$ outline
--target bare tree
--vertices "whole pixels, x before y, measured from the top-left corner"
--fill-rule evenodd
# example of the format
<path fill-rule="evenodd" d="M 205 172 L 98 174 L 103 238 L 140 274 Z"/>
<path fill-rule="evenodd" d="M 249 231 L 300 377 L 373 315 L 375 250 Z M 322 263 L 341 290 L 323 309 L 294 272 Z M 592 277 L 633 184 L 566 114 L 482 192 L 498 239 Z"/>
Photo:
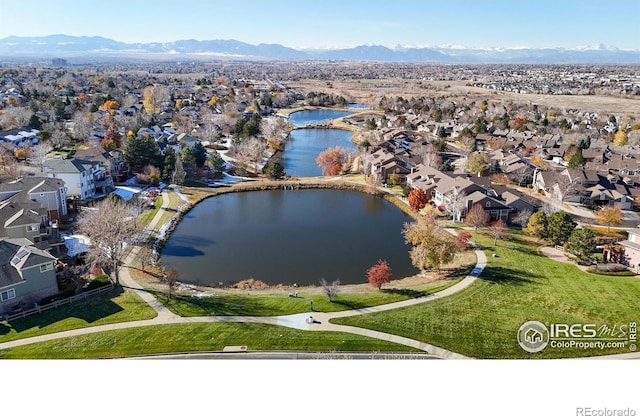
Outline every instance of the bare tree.
<path fill-rule="evenodd" d="M 327 297 L 328 301 L 331 302 L 338 295 L 340 287 L 340 280 L 334 280 L 330 285 L 323 277 L 320 282 L 323 292 Z"/>
<path fill-rule="evenodd" d="M 87 254 L 88 263 L 99 264 L 109 264 L 114 274 L 116 284 L 119 284 L 119 270 L 126 253 L 126 242 L 131 240 L 135 237 L 136 219 L 132 214 L 131 207 L 125 202 L 118 198 L 106 198 L 97 204 L 95 210 L 84 210 L 81 214 L 79 220 L 79 231 L 90 238 L 91 245 Z"/>
<path fill-rule="evenodd" d="M 524 228 L 528 223 L 529 219 L 531 216 L 533 212 L 531 210 L 525 209 L 523 210 L 522 210 L 516 215 L 512 221 L 513 222 L 519 225 Z"/>
<path fill-rule="evenodd" d="M 179 273 L 178 272 L 176 268 L 169 268 L 164 274 L 164 278 L 167 285 L 168 291 L 168 296 L 170 300 L 172 297 L 173 292 L 178 282 Z"/>
<path fill-rule="evenodd" d="M 461 220 L 462 212 L 464 210 L 466 202 L 466 193 L 461 191 L 454 187 L 452 191 L 451 191 L 446 195 L 448 200 L 449 200 L 449 204 L 445 207 L 449 214 L 452 215 L 452 219 L 454 223 Z"/>
<path fill-rule="evenodd" d="M 72 137 L 76 140 L 86 142 L 90 135 L 92 131 L 93 127 L 93 116 L 82 111 L 79 111 L 74 114 L 72 118 L 73 122 L 73 126 Z"/>
<path fill-rule="evenodd" d="M 33 114 L 31 110 L 27 107 L 9 107 L 4 109 L 0 117 L 0 121 L 4 129 L 9 129 L 22 127 L 27 125 L 32 114 Z"/>
<path fill-rule="evenodd" d="M 30 148 L 31 152 L 30 158 L 35 162 L 40 169 L 40 173 L 44 171 L 44 162 L 48 154 L 54 149 L 47 143 L 40 142 Z"/>
<path fill-rule="evenodd" d="M 524 166 L 514 171 L 508 175 L 509 179 L 510 179 L 518 184 L 518 186 L 521 186 L 523 182 L 524 182 L 529 178 L 531 177 L 532 172 L 531 168 L 527 167 L 528 166 Z"/>

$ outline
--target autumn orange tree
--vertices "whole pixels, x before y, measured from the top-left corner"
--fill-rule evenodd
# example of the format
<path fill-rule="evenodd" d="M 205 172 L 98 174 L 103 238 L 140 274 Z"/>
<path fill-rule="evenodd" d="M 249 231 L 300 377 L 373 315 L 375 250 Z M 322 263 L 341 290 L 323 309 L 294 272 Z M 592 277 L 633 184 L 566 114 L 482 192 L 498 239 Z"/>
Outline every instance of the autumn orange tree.
<path fill-rule="evenodd" d="M 367 270 L 367 277 L 369 284 L 379 289 L 380 290 L 382 285 L 390 282 L 393 277 L 392 270 L 387 261 L 379 259 L 376 265 L 373 266 Z"/>
<path fill-rule="evenodd" d="M 490 216 L 484 209 L 481 205 L 476 203 L 472 207 L 467 214 L 464 221 L 467 224 L 473 227 L 475 232 L 474 238 L 474 242 L 477 241 L 477 229 L 481 227 L 485 227 L 490 221 Z"/>
<path fill-rule="evenodd" d="M 470 245 L 469 241 L 472 235 L 467 231 L 462 230 L 458 233 L 456 237 L 456 246 L 461 250 L 466 250 L 469 246 Z"/>
<path fill-rule="evenodd" d="M 408 201 L 410 209 L 415 212 L 419 211 L 427 205 L 429 201 L 429 197 L 427 193 L 423 190 L 419 189 L 413 189 L 408 195 Z"/>
<path fill-rule="evenodd" d="M 610 226 L 620 226 L 623 222 L 623 215 L 622 211 L 620 207 L 609 206 L 601 209 L 595 213 L 596 220 L 599 224 L 607 226 L 607 231 L 610 231 Z"/>
<path fill-rule="evenodd" d="M 336 146 L 327 149 L 320 153 L 316 159 L 316 162 L 322 171 L 323 175 L 335 175 L 341 172 L 343 166 L 347 159 L 347 154 L 345 149 L 340 146 Z"/>

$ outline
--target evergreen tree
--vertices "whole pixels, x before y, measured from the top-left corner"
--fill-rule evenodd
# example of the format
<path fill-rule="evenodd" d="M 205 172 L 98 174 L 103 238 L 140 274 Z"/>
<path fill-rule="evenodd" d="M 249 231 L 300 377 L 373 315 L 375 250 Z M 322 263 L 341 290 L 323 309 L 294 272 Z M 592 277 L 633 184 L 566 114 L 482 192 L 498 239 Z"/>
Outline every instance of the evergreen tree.
<path fill-rule="evenodd" d="M 161 177 L 162 182 L 170 182 L 172 177 L 173 170 L 176 162 L 176 154 L 174 148 L 168 145 L 165 149 L 165 153 L 164 157 L 163 166 Z"/>
<path fill-rule="evenodd" d="M 594 238 L 595 238 L 594 232 L 588 228 L 581 228 L 579 229 L 574 229 L 571 234 L 568 241 L 568 251 L 576 257 L 579 263 L 590 263 L 596 246 Z"/>
<path fill-rule="evenodd" d="M 577 225 L 566 211 L 560 210 L 562 211 L 557 211 L 548 216 L 547 225 L 546 239 L 556 245 L 562 244 L 568 241 L 571 234 Z"/>
<path fill-rule="evenodd" d="M 277 162 L 269 162 L 265 168 L 265 172 L 266 176 L 270 179 L 281 179 L 285 174 L 284 166 L 281 163 Z"/>
<path fill-rule="evenodd" d="M 203 145 L 199 142 L 196 142 L 190 150 L 194 160 L 197 167 L 203 167 L 208 158 L 207 152 Z"/>

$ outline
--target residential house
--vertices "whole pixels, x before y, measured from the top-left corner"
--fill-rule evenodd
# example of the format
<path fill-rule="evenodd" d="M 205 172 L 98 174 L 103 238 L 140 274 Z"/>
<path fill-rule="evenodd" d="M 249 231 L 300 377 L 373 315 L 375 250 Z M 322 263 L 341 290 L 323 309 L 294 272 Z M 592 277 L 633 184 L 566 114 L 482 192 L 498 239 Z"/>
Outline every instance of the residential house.
<path fill-rule="evenodd" d="M 79 200 L 87 200 L 93 198 L 96 194 L 96 181 L 100 181 L 105 179 L 103 170 L 101 170 L 99 162 L 81 160 L 75 159 L 52 158 L 44 161 L 44 171 L 48 177 L 61 179 L 66 183 L 68 197 Z"/>
<path fill-rule="evenodd" d="M 13 181 L 0 184 L 0 203 L 9 201 L 13 204 L 23 204 L 28 203 L 27 209 L 44 209 L 44 213 L 48 221 L 55 221 L 63 219 L 68 215 L 67 206 L 67 189 L 64 181 L 60 179 L 26 176 Z"/>
<path fill-rule="evenodd" d="M 0 142 L 4 142 L 12 144 L 14 148 L 26 145 L 30 146 L 38 143 L 38 138 L 39 130 L 28 127 L 21 127 L 0 132 Z"/>
<path fill-rule="evenodd" d="M 0 314 L 8 314 L 12 312 L 14 307 L 33 304 L 48 296 L 55 295 L 59 291 L 57 283 L 55 267 L 56 258 L 47 252 L 36 248 L 29 240 L 21 238 L 16 239 L 6 238 L 0 238 Z"/>
<path fill-rule="evenodd" d="M 105 194 L 115 190 L 113 177 L 119 182 L 126 177 L 127 172 L 127 167 L 123 159 L 123 153 L 118 150 L 108 150 L 98 146 L 79 150 L 74 154 L 74 159 L 96 162 L 98 162 L 100 167 L 100 173 L 96 175 L 96 192 Z"/>
<path fill-rule="evenodd" d="M 632 268 L 638 273 L 640 270 L 640 230 L 628 230 L 628 239 L 617 243 L 623 247 L 622 263 Z"/>

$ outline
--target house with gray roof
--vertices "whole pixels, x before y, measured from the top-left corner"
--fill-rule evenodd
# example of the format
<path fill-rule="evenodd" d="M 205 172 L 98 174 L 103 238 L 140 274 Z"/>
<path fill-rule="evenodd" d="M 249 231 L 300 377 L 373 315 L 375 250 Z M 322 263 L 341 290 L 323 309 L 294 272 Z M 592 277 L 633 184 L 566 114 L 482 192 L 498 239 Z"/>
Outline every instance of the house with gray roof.
<path fill-rule="evenodd" d="M 61 179 L 65 182 L 67 189 L 67 194 L 69 198 L 75 198 L 81 200 L 87 200 L 93 198 L 96 194 L 96 181 L 101 179 L 100 174 L 102 174 L 99 162 L 75 159 L 51 158 L 44 161 L 44 170 L 47 177 Z"/>
<path fill-rule="evenodd" d="M 21 305 L 29 306 L 48 296 L 54 295 L 59 292 L 56 276 L 55 266 L 56 258 L 47 252 L 36 248 L 29 240 L 21 238 L 16 239 L 8 238 L 0 238 L 0 315 L 9 314 L 14 307 Z"/>

